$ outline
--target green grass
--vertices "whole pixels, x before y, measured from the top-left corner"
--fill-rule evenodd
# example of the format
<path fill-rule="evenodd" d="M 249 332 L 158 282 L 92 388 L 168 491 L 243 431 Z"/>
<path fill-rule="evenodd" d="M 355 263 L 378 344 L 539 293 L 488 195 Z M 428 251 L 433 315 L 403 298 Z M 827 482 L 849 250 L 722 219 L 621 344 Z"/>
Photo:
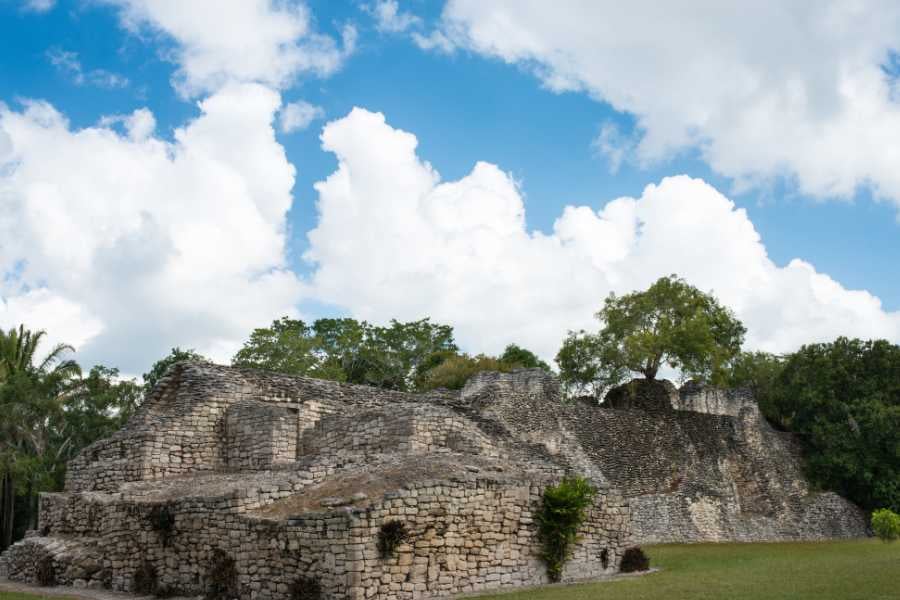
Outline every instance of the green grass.
<path fill-rule="evenodd" d="M 662 567 L 663 571 L 636 578 L 568 586 L 554 586 L 488 596 L 479 596 L 479 600 L 494 598 L 501 600 L 838 600 L 900 600 L 900 543 L 885 544 L 876 540 L 810 543 L 665 545 L 645 548 L 651 558 L 651 565 Z M 16 593 L 0 592 L 0 600 L 62 600 L 58 595 L 54 597 Z"/>
<path fill-rule="evenodd" d="M 503 600 L 778 600 L 900 600 L 900 543 L 886 544 L 876 540 L 849 541 L 811 543 L 666 545 L 645 548 L 651 559 L 651 566 L 662 567 L 663 571 L 632 579 L 567 586 L 554 586 L 482 597 Z"/>

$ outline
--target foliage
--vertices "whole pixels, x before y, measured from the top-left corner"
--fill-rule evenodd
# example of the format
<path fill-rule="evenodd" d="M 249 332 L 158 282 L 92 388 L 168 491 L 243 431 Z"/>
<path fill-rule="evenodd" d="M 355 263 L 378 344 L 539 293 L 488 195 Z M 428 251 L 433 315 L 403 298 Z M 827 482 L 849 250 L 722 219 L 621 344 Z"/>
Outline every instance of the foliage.
<path fill-rule="evenodd" d="M 304 576 L 300 576 L 291 584 L 290 593 L 291 600 L 321 600 L 322 594 L 321 584 L 318 578 Z"/>
<path fill-rule="evenodd" d="M 557 357 L 563 380 L 570 384 L 603 389 L 617 384 L 631 372 L 643 374 L 649 380 L 654 380 L 661 366 L 666 365 L 681 372 L 685 376 L 700 380 L 718 382 L 722 380 L 726 368 L 739 352 L 746 330 L 729 309 L 723 306 L 711 295 L 703 292 L 673 275 L 658 280 L 646 290 L 621 296 L 609 294 L 597 316 L 602 326 L 597 334 L 584 333 L 570 334 Z"/>
<path fill-rule="evenodd" d="M 205 357 L 197 353 L 192 349 L 184 350 L 175 346 L 167 356 L 154 363 L 148 373 L 143 374 L 143 389 L 145 397 L 150 392 L 157 383 L 165 374 L 168 369 L 174 364 L 179 362 L 188 360 L 201 361 L 208 361 Z"/>
<path fill-rule="evenodd" d="M 372 385 L 388 389 L 408 390 L 414 389 L 417 376 L 429 359 L 447 352 L 453 353 L 457 351 L 451 327 L 432 323 L 427 319 L 403 323 L 393 319 L 387 327 L 378 326 L 348 318 L 316 320 L 311 326 L 302 321 L 283 317 L 267 328 L 256 329 L 232 361 L 235 366 L 258 368 L 325 379 Z"/>
<path fill-rule="evenodd" d="M 66 462 L 88 444 L 117 430 L 141 400 L 141 389 L 133 380 L 122 380 L 115 369 L 96 366 L 85 377 L 76 363 L 65 356 L 72 349 L 65 345 L 55 345 L 43 359 L 40 344 L 45 335 L 42 331 L 32 332 L 20 328 L 0 333 L 0 412 L 3 416 L 0 423 L 0 548 L 4 548 L 27 529 L 36 527 L 37 499 L 39 492 L 59 490 L 63 486 Z"/>
<path fill-rule="evenodd" d="M 526 349 L 515 344 L 509 344 L 498 358 L 500 362 L 513 368 L 539 368 L 550 373 L 551 369 L 546 362 L 542 360 L 534 353 Z"/>
<path fill-rule="evenodd" d="M 900 512 L 900 347 L 883 340 L 867 341 L 839 338 L 834 343 L 806 345 L 787 359 L 766 402 L 766 417 L 799 436 L 805 447 L 807 473 L 812 482 L 824 488 L 834 490 L 870 510 L 879 506 Z"/>
<path fill-rule="evenodd" d="M 509 372 L 521 368 L 539 368 L 549 372 L 549 366 L 532 352 L 515 344 L 509 344 L 501 356 L 496 358 L 482 354 L 471 356 L 467 354 L 445 351 L 433 353 L 421 364 L 415 382 L 416 391 L 425 391 L 439 388 L 454 389 L 462 389 L 467 381 L 477 373 L 485 371 Z"/>
<path fill-rule="evenodd" d="M 596 491 L 584 477 L 567 477 L 556 485 L 547 487 L 544 491 L 541 506 L 537 514 L 538 536 L 542 546 L 541 557 L 546 562 L 549 579 L 555 583 L 561 579 L 564 564 L 571 555 L 572 547 L 578 540 L 578 530 L 584 521 L 588 507 L 592 504 Z"/>
<path fill-rule="evenodd" d="M 900 538 L 900 515 L 888 509 L 877 509 L 872 514 L 871 521 L 872 529 L 877 536 L 884 541 L 893 541 Z"/>
<path fill-rule="evenodd" d="M 763 352 L 742 352 L 731 362 L 725 375 L 724 386 L 731 388 L 745 388 L 750 390 L 757 401 L 762 412 L 767 416 L 775 413 L 774 395 L 778 380 L 784 368 L 786 357 Z M 781 423 L 774 422 L 777 426 L 784 427 Z"/>
<path fill-rule="evenodd" d="M 582 330 L 578 332 L 569 332 L 555 358 L 560 371 L 560 379 L 567 397 L 588 395 L 598 399 L 602 396 L 605 390 L 625 378 L 628 372 L 620 363 L 611 348 L 602 346 L 598 336 Z"/>
<path fill-rule="evenodd" d="M 513 368 L 495 358 L 483 355 L 472 357 L 465 354 L 455 354 L 446 358 L 436 366 L 430 369 L 420 377 L 418 385 L 420 390 L 428 390 L 442 388 L 457 390 L 462 389 L 467 381 L 478 372 L 487 371 L 495 371 L 508 372 Z"/>
<path fill-rule="evenodd" d="M 383 524 L 379 530 L 377 546 L 380 555 L 383 560 L 391 557 L 398 546 L 407 541 L 409 537 L 409 532 L 407 526 L 402 521 L 396 520 L 392 520 Z"/>
<path fill-rule="evenodd" d="M 67 393 L 71 384 L 80 374 L 80 369 L 74 361 L 63 358 L 73 348 L 63 344 L 53 347 L 42 359 L 38 360 L 40 344 L 46 334 L 42 331 L 31 332 L 21 327 L 5 332 L 0 329 L 0 414 L 4 415 L 0 423 L 0 475 L 3 481 L 0 492 L 0 550 L 6 548 L 23 528 L 36 526 L 37 492 L 51 485 L 60 463 L 60 456 L 68 442 L 58 440 L 57 434 Z M 25 498 L 25 512 L 16 510 L 16 496 Z"/>
<path fill-rule="evenodd" d="M 213 550 L 206 578 L 207 588 L 205 596 L 206 600 L 231 600 L 235 598 L 240 598 L 238 575 L 235 560 L 222 549 L 217 548 Z"/>
<path fill-rule="evenodd" d="M 621 572 L 626 573 L 644 571 L 649 569 L 650 562 L 649 558 L 640 547 L 630 547 L 624 552 L 620 567 Z"/>

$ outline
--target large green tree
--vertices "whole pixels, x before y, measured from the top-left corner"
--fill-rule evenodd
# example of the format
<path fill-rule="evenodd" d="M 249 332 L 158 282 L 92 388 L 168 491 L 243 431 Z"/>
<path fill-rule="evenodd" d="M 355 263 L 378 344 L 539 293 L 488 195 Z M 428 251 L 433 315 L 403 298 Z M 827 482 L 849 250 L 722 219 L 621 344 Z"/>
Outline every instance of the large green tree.
<path fill-rule="evenodd" d="M 453 332 L 450 326 L 432 323 L 429 319 L 407 322 L 392 321 L 386 326 L 379 326 L 349 318 L 315 320 L 312 326 L 300 320 L 285 317 L 273 322 L 270 327 L 256 329 L 231 361 L 236 366 L 250 367 L 347 382 L 365 384 L 390 389 L 407 390 L 416 388 L 416 377 L 433 356 L 448 352 L 455 353 L 458 349 L 453 339 Z"/>
<path fill-rule="evenodd" d="M 868 509 L 883 507 L 900 512 L 900 347 L 884 340 L 872 341 L 841 338 L 832 343 L 807 345 L 788 357 L 772 383 L 767 383 L 765 411 L 768 418 L 783 427 L 798 434 L 804 445 L 808 474 L 812 481 L 825 488 L 837 491 Z"/>
<path fill-rule="evenodd" d="M 674 275 L 658 280 L 646 290 L 621 296 L 609 294 L 597 316 L 602 325 L 598 333 L 569 334 L 557 357 L 563 380 L 586 383 L 587 374 L 593 370 L 598 379 L 593 385 L 601 389 L 619 382 L 629 372 L 640 374 L 652 381 L 664 364 L 687 376 L 701 380 L 720 381 L 724 376 L 726 367 L 739 353 L 746 329 L 730 310 L 722 305 L 710 294 L 703 292 Z M 592 361 L 597 369 L 586 369 L 581 357 Z"/>
<path fill-rule="evenodd" d="M 59 420 L 71 382 L 81 374 L 77 363 L 64 357 L 72 348 L 63 344 L 55 346 L 41 359 L 38 351 L 46 333 L 42 331 L 31 332 L 22 326 L 6 332 L 0 331 L 0 412 L 3 416 L 0 426 L 0 548 L 6 548 L 12 541 L 16 527 L 15 498 L 23 491 L 29 514 L 36 514 L 35 506 L 36 494 L 52 475 L 51 466 L 59 449 L 53 446 L 55 427 Z"/>

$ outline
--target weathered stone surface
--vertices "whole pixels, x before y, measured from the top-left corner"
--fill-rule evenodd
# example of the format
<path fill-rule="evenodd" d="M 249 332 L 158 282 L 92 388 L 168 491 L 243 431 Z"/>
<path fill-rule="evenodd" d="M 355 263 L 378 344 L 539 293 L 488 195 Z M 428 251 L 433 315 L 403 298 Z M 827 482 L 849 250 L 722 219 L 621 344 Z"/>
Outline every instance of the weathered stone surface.
<path fill-rule="evenodd" d="M 326 598 L 411 600 L 547 581 L 545 568 L 538 557 L 535 516 L 544 487 L 572 471 L 590 477 L 600 490 L 563 579 L 570 580 L 615 572 L 625 548 L 634 542 L 663 541 L 814 539 L 866 535 L 862 511 L 836 495 L 811 493 L 800 471 L 798 448 L 792 437 L 771 430 L 748 395 L 696 387 L 647 389 L 614 402 L 615 408 L 560 403 L 558 381 L 540 370 L 478 374 L 460 391 L 416 395 L 200 363 L 181 363 L 170 370 L 125 429 L 89 447 L 70 463 L 65 493 L 42 495 L 39 528 L 0 557 L 0 574 L 19 581 L 35 581 L 39 564 L 50 564 L 56 580 L 64 584 L 132 591 L 137 571 L 155 573 L 159 588 L 168 592 L 201 593 L 219 568 L 220 552 L 233 559 L 241 597 L 283 599 L 300 576 L 318 580 Z M 382 557 L 377 543 L 383 523 L 401 520 L 410 534 L 389 557 Z"/>

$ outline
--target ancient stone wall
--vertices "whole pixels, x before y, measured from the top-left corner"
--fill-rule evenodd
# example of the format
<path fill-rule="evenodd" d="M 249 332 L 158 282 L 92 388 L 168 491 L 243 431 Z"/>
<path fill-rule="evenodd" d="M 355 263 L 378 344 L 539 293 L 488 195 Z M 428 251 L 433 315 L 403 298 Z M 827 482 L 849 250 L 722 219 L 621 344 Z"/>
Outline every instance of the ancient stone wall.
<path fill-rule="evenodd" d="M 297 452 L 299 421 L 297 408 L 283 407 L 254 400 L 240 400 L 230 405 L 226 411 L 225 440 L 227 466 L 232 469 L 250 469 L 265 468 L 275 464 L 291 462 L 297 460 Z"/>
<path fill-rule="evenodd" d="M 139 411 L 124 428 L 111 437 L 91 445 L 68 465 L 66 489 L 71 491 L 92 490 L 112 491 L 124 482 L 156 479 L 224 468 L 228 465 L 227 447 L 223 442 L 226 428 L 225 413 L 234 402 L 249 400 L 297 409 L 300 436 L 315 425 L 323 415 L 383 406 L 399 402 L 441 400 L 441 392 L 423 396 L 368 387 L 260 371 L 189 362 L 176 365 L 159 383 Z"/>
<path fill-rule="evenodd" d="M 33 580 L 29 566 L 50 555 L 58 583 L 133 591 L 136 572 L 150 564 L 162 589 L 183 594 L 204 593 L 214 576 L 216 548 L 233 558 L 242 598 L 287 598 L 291 586 L 300 576 L 317 580 L 326 598 L 384 598 L 400 600 L 457 594 L 510 586 L 547 582 L 546 567 L 540 559 L 534 515 L 547 481 L 504 480 L 469 474 L 449 480 L 424 480 L 390 493 L 366 508 L 346 507 L 275 519 L 253 510 L 269 505 L 275 510 L 279 499 L 292 495 L 292 489 L 252 490 L 219 498 L 173 500 L 165 503 L 134 503 L 97 494 L 44 495 L 41 517 L 41 535 L 18 545 L 7 561 L 19 569 L 9 574 L 18 579 Z M 564 572 L 564 580 L 574 580 L 616 572 L 628 540 L 628 502 L 610 490 L 602 489 L 580 533 L 582 538 Z M 379 529 L 389 521 L 401 521 L 409 532 L 405 541 L 386 557 L 378 551 Z M 158 526 L 161 509 L 171 516 L 171 527 L 164 531 Z M 56 544 L 53 539 L 79 539 L 78 546 Z"/>
<path fill-rule="evenodd" d="M 546 486 L 567 474 L 586 475 L 600 490 L 564 576 L 569 580 L 615 572 L 626 545 L 644 542 L 817 539 L 867 535 L 864 513 L 836 494 L 811 492 L 801 472 L 800 449 L 793 436 L 772 430 L 747 393 L 640 383 L 601 406 L 561 402 L 558 380 L 541 370 L 478 374 L 460 391 L 417 395 L 200 363 L 182 363 L 171 369 L 123 430 L 89 447 L 70 463 L 65 493 L 42 495 L 39 529 L 0 557 L 0 575 L 30 582 L 49 569 L 61 583 L 132 590 L 138 575 L 151 573 L 163 590 L 201 594 L 232 560 L 241 597 L 285 599 L 301 577 L 318 582 L 326 600 L 415 600 L 546 581 L 545 565 L 539 560 L 534 515 Z M 380 556 L 376 542 L 382 525 L 400 520 L 412 534 L 389 556 Z"/>

